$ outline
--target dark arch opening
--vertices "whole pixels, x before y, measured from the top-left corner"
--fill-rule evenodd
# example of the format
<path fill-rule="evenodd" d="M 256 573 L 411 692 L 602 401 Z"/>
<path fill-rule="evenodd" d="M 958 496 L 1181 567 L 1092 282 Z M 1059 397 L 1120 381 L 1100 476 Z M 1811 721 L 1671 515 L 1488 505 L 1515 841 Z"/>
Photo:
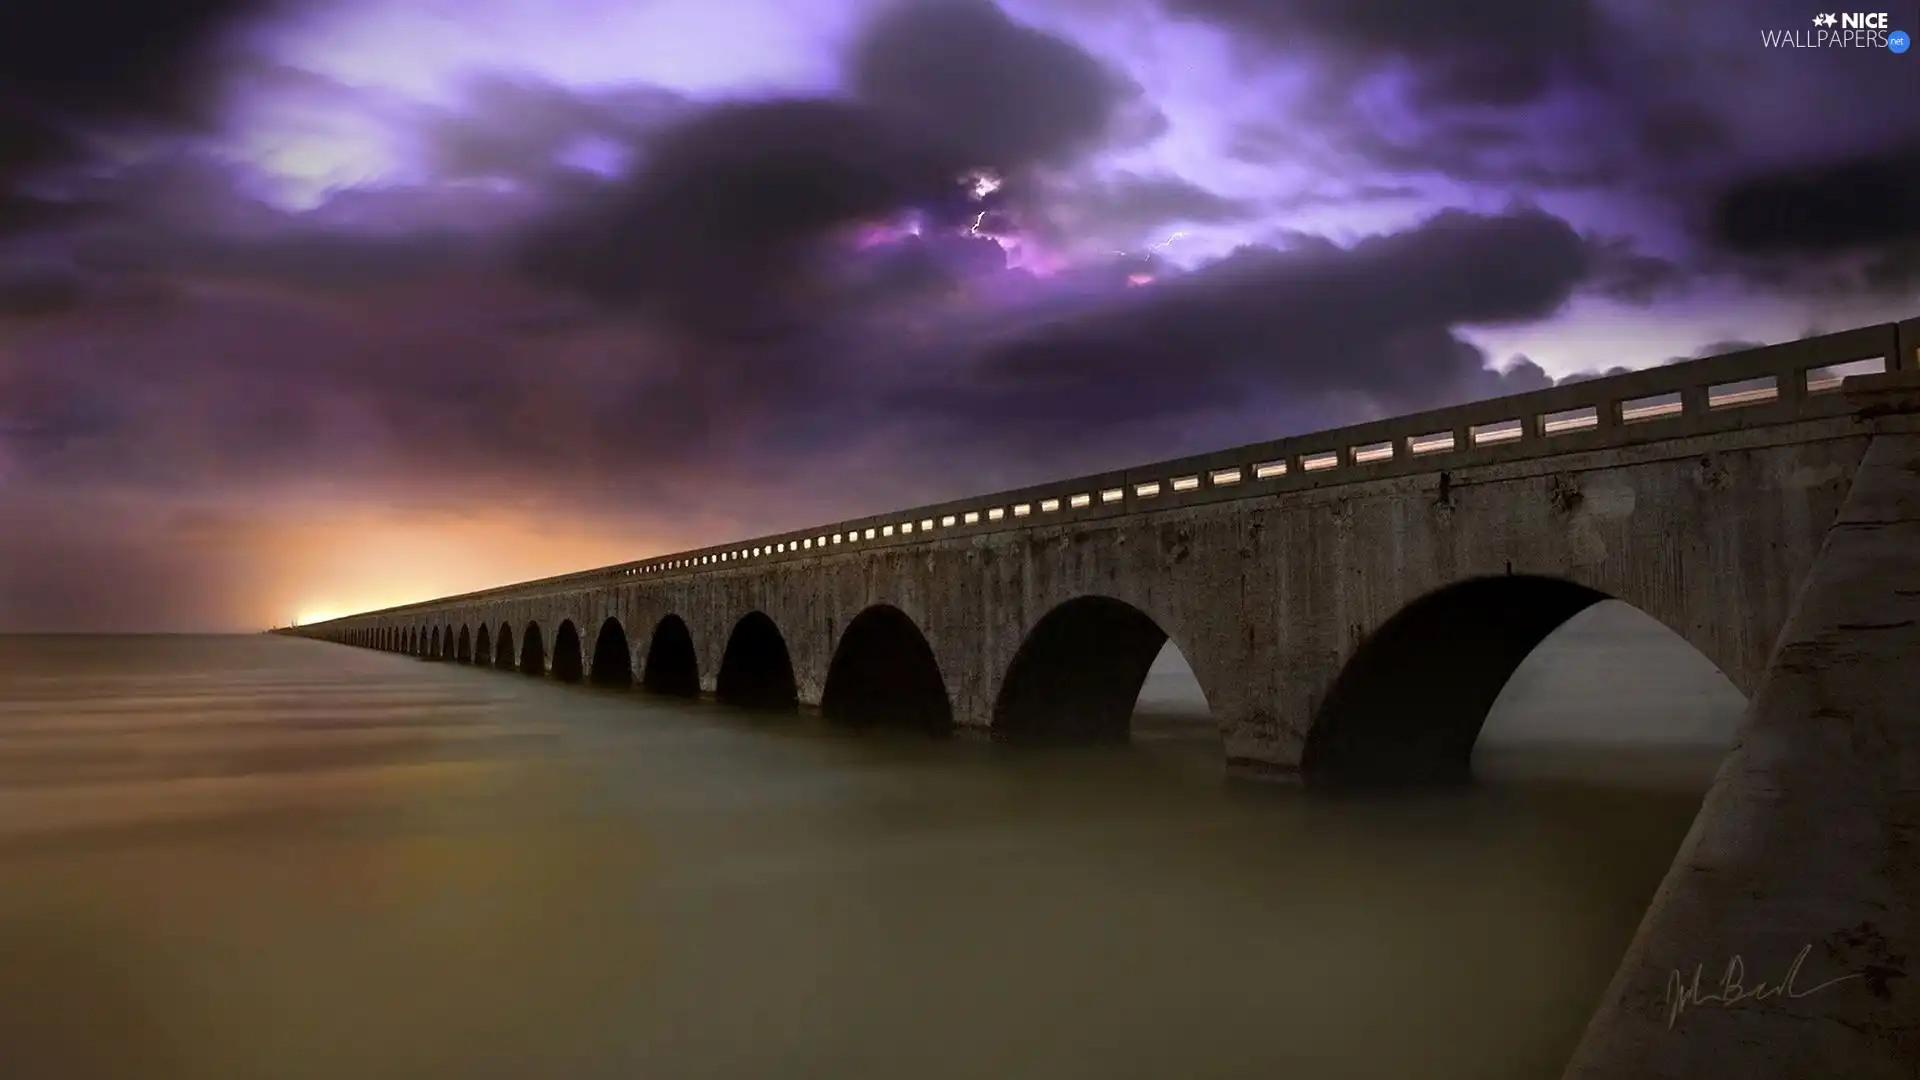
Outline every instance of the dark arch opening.
<path fill-rule="evenodd" d="M 546 655 L 543 634 L 537 622 L 529 622 L 522 636 L 519 661 L 519 669 L 522 674 L 539 677 L 546 675 Z"/>
<path fill-rule="evenodd" d="M 442 655 L 442 637 L 440 628 L 436 626 L 431 631 L 429 640 L 428 659 L 440 659 Z"/>
<path fill-rule="evenodd" d="M 821 702 L 822 712 L 827 718 L 859 727 L 897 726 L 946 735 L 954 729 L 950 700 L 936 658 L 920 629 L 908 615 L 893 606 L 879 605 L 861 612 L 845 629 L 831 662 Z"/>
<path fill-rule="evenodd" d="M 553 646 L 552 673 L 557 680 L 570 683 L 580 682 L 583 676 L 581 663 L 582 653 L 578 631 L 571 620 L 563 620 L 555 633 Z"/>
<path fill-rule="evenodd" d="M 647 643 L 647 664 L 639 677 L 639 684 L 654 694 L 669 694 L 675 698 L 698 698 L 701 693 L 701 664 L 693 648 L 693 635 L 680 615 L 668 615 L 653 627 L 653 640 Z"/>
<path fill-rule="evenodd" d="M 418 628 L 415 639 L 415 655 L 423 657 L 430 657 L 429 642 L 429 629 L 423 626 Z"/>
<path fill-rule="evenodd" d="M 730 634 L 717 678 L 716 693 L 722 701 L 744 708 L 767 710 L 796 709 L 798 702 L 797 683 L 785 641 L 773 620 L 763 612 L 753 611 L 741 618 Z"/>
<path fill-rule="evenodd" d="M 627 637 L 618 619 L 610 617 L 603 622 L 597 634 L 590 667 L 590 680 L 595 686 L 628 689 L 633 683 L 630 649 Z"/>
<path fill-rule="evenodd" d="M 500 670 L 514 670 L 517 665 L 518 655 L 515 649 L 513 636 L 510 625 L 503 623 L 499 629 L 495 647 L 494 666 Z"/>
<path fill-rule="evenodd" d="M 1038 622 L 1017 651 L 995 704 L 992 731 L 997 740 L 1031 743 L 1082 743 L 1123 742 L 1129 738 L 1133 711 L 1152 664 L 1167 641 L 1167 635 L 1150 616 L 1123 601 L 1101 596 L 1085 596 L 1058 605 Z"/>
<path fill-rule="evenodd" d="M 697 656 L 689 629 L 678 615 L 668 614 L 656 626 L 652 634 L 642 674 L 642 686 L 650 692 L 681 697 L 698 697 L 700 690 Z"/>
<path fill-rule="evenodd" d="M 1487 715 L 1514 671 L 1544 639 L 1572 617 L 1608 597 L 1598 591 L 1557 578 L 1512 575 L 1473 579 L 1443 588 L 1413 601 L 1372 633 L 1349 659 L 1317 712 L 1303 751 L 1302 772 L 1310 781 L 1345 785 L 1453 785 L 1471 780 L 1471 752 Z"/>
<path fill-rule="evenodd" d="M 492 647 L 489 627 L 483 623 L 478 628 L 475 634 L 473 648 L 473 662 L 478 665 L 485 666 L 492 666 L 495 661 L 495 657 Z"/>
<path fill-rule="evenodd" d="M 473 653 L 470 629 L 467 625 L 462 625 L 458 634 L 455 655 L 455 660 L 460 663 L 467 664 L 472 663 Z"/>
<path fill-rule="evenodd" d="M 411 655 L 416 652 L 415 633 L 414 628 L 408 628 L 404 633 L 402 651 L 406 654 Z"/>

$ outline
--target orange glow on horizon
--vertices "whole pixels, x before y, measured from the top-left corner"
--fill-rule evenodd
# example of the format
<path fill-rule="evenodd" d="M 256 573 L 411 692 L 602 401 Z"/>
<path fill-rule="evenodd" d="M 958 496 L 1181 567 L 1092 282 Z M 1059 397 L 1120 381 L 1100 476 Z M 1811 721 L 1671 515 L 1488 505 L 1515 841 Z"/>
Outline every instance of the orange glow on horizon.
<path fill-rule="evenodd" d="M 315 519 L 281 521 L 270 559 L 262 624 L 280 624 L 295 610 L 302 625 L 626 561 L 686 544 L 663 533 L 637 533 L 631 522 L 591 519 L 549 509 L 452 510 L 398 514 L 370 507 L 353 507 Z"/>

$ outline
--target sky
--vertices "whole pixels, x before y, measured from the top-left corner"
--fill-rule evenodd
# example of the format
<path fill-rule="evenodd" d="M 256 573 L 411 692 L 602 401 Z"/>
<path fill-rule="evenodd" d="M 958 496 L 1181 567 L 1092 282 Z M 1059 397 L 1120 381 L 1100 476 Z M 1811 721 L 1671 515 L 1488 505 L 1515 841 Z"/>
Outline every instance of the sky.
<path fill-rule="evenodd" d="M 1920 57 L 1883 43 L 1767 47 L 1766 35 L 1816 35 L 1819 6 L 1783 0 L 491 0 L 71 0 L 0 7 L 0 631 L 239 630 L 348 613 L 811 524 L 1545 386 L 1559 380 L 1920 314 Z M 1920 30 L 1911 10 L 1889 13 L 1892 29 Z"/>

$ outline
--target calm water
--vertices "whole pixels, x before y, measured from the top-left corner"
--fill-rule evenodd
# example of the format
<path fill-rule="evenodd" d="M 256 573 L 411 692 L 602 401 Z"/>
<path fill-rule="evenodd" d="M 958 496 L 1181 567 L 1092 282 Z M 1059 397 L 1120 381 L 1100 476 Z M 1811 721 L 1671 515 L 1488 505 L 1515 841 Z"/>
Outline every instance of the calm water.
<path fill-rule="evenodd" d="M 1214 743 L 1168 735 L 1114 750 L 1022 753 L 979 743 L 836 733 L 810 717 L 773 720 L 299 640 L 248 638 L 0 638 L 0 1074 L 11 1080 L 302 1078 L 1089 1078 L 1556 1078 L 1695 810 L 1699 794 L 1507 783 L 1448 797 L 1366 801 L 1223 783 Z"/>

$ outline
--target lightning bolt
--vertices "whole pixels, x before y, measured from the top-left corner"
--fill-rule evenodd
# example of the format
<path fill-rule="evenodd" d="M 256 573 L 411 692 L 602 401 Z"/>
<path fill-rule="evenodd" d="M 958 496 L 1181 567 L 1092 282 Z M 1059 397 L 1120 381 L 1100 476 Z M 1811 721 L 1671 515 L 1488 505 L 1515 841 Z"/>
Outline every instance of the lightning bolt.
<path fill-rule="evenodd" d="M 1176 241 L 1190 235 L 1184 231 L 1176 231 L 1168 236 L 1165 240 L 1152 244 L 1140 251 L 1143 253 L 1164 250 Z M 1113 254 L 1124 257 L 1135 253 L 1125 250 L 1115 249 Z"/>

